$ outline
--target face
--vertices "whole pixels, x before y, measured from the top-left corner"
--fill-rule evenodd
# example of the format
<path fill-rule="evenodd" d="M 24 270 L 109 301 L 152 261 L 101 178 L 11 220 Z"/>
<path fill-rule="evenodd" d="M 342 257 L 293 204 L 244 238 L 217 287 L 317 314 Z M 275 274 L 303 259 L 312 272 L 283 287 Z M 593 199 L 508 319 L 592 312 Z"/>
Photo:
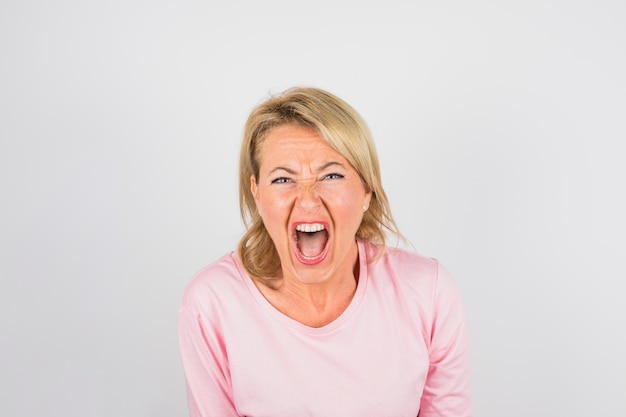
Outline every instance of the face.
<path fill-rule="evenodd" d="M 329 146 L 316 130 L 297 126 L 287 125 L 273 129 L 261 145 L 259 152 L 259 179 L 251 178 L 251 189 L 264 224 L 277 249 L 282 265 L 283 278 L 313 284 L 352 275 L 358 252 L 355 236 L 362 219 L 364 211 L 369 205 L 371 193 L 363 183 L 359 175 L 346 159 Z"/>

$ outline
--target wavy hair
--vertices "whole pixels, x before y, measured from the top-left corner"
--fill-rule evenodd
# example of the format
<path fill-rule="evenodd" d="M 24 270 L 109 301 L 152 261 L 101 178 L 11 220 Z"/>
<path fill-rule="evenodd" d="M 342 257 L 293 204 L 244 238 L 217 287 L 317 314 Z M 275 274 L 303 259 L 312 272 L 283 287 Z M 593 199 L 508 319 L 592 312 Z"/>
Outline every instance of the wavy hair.
<path fill-rule="evenodd" d="M 356 233 L 356 239 L 370 241 L 385 246 L 387 232 L 399 239 L 403 239 L 392 216 L 387 197 L 382 186 L 378 156 L 370 131 L 361 116 L 348 104 L 334 95 L 321 89 L 297 87 L 271 97 L 254 108 L 249 116 L 245 125 L 240 153 L 239 184 L 240 213 L 246 230 L 238 246 L 239 255 L 246 269 L 252 276 L 263 279 L 275 277 L 280 272 L 281 264 L 279 256 L 258 212 L 255 201 L 250 188 L 252 175 L 258 182 L 260 164 L 259 155 L 261 146 L 272 130 L 280 126 L 293 125 L 316 129 L 331 147 L 345 158 L 359 174 L 364 184 L 372 193 L 370 204 Z"/>

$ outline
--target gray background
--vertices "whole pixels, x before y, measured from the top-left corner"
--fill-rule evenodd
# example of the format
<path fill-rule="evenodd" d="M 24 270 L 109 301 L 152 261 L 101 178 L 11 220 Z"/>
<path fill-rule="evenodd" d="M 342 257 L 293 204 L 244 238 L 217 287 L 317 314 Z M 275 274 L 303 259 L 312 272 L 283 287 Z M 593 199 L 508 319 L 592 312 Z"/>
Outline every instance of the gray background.
<path fill-rule="evenodd" d="M 381 155 L 383 178 L 399 226 L 419 252 L 439 258 L 454 275 L 462 291 L 471 334 L 476 416 L 626 416 L 625 308 L 623 302 L 625 220 L 623 146 L 626 135 L 626 2 L 617 1 L 320 1 L 299 3 L 292 1 L 232 2 L 145 0 L 75 1 L 1 1 L 0 6 L 0 180 L 2 200 L 0 220 L 1 288 L 0 416 L 185 416 L 185 385 L 176 342 L 176 310 L 185 284 L 195 271 L 235 247 L 242 230 L 237 205 L 237 155 L 242 125 L 250 109 L 269 94 L 297 84 L 327 88 L 352 104 L 370 124 Z"/>

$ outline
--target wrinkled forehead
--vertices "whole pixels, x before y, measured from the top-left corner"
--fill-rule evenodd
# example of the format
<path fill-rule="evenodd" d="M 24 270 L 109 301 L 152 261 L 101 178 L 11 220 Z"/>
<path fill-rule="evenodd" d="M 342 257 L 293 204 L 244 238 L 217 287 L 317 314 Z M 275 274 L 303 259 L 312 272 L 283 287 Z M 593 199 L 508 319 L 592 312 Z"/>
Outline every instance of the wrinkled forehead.
<path fill-rule="evenodd" d="M 322 138 L 327 145 L 334 149 L 331 143 L 324 136 L 317 127 L 308 124 L 293 122 L 287 122 L 268 127 L 257 134 L 251 149 L 251 158 L 256 167 L 255 166 L 258 175 L 258 168 L 267 155 L 267 146 L 265 146 L 269 139 L 274 139 L 279 132 L 287 130 L 299 130 L 311 136 L 311 143 L 314 137 Z"/>
<path fill-rule="evenodd" d="M 269 163 L 296 161 L 334 160 L 350 165 L 345 157 L 334 148 L 321 134 L 318 130 L 314 128 L 289 125 L 286 125 L 276 128 L 269 132 L 261 143 L 257 150 L 257 162 L 259 166 Z"/>

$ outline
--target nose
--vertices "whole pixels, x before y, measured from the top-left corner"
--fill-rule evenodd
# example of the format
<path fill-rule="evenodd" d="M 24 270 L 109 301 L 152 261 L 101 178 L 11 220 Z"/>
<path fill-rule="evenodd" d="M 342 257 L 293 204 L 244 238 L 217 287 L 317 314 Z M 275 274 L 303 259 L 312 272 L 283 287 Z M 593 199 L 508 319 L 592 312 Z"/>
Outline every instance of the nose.
<path fill-rule="evenodd" d="M 305 212 L 310 212 L 316 210 L 320 205 L 320 200 L 319 196 L 317 192 L 316 181 L 308 182 L 299 182 L 297 190 L 296 205 Z"/>

